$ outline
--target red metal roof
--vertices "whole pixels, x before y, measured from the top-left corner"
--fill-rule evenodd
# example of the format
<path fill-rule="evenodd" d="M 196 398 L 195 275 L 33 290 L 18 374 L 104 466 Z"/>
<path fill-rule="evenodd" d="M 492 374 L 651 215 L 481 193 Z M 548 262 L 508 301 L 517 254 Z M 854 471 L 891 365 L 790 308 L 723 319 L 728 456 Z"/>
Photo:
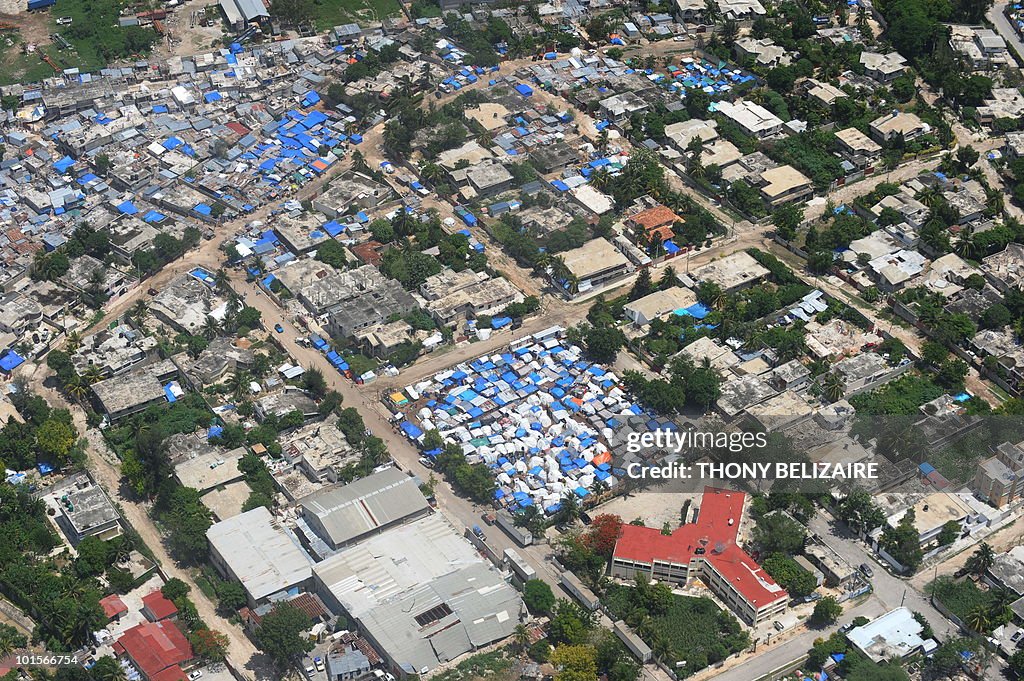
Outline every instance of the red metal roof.
<path fill-rule="evenodd" d="M 757 609 L 789 595 L 736 543 L 739 523 L 742 517 L 745 493 L 705 486 L 697 522 L 678 527 L 671 535 L 664 535 L 657 529 L 624 524 L 614 550 L 615 558 L 647 563 L 658 561 L 668 561 L 679 564 L 687 564 L 695 557 L 700 556 L 710 565 Z"/>
<path fill-rule="evenodd" d="M 155 621 L 163 620 L 174 615 L 178 612 L 176 606 L 159 591 L 154 591 L 142 599 L 144 607 L 148 609 Z"/>
<path fill-rule="evenodd" d="M 173 665 L 151 677 L 149 681 L 188 681 L 188 677 L 179 665 Z"/>
<path fill-rule="evenodd" d="M 152 681 L 157 681 L 156 675 L 165 670 L 189 661 L 194 657 L 193 649 L 185 636 L 175 623 L 170 621 L 144 622 L 125 631 L 114 645 L 114 652 L 118 655 L 127 655 L 145 676 Z"/>
<path fill-rule="evenodd" d="M 112 594 L 100 600 L 99 602 L 104 611 L 106 617 L 110 619 L 127 612 L 128 608 L 119 597 L 117 594 Z"/>

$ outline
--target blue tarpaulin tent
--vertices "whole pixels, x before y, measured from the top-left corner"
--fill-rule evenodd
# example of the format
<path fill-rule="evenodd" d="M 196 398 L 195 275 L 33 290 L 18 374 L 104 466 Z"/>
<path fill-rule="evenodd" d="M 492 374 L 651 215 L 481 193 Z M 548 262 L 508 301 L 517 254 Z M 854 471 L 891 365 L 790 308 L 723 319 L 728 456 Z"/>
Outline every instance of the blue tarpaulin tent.
<path fill-rule="evenodd" d="M 64 173 L 74 164 L 74 160 L 67 156 L 65 156 L 54 164 L 54 168 L 60 173 Z"/>

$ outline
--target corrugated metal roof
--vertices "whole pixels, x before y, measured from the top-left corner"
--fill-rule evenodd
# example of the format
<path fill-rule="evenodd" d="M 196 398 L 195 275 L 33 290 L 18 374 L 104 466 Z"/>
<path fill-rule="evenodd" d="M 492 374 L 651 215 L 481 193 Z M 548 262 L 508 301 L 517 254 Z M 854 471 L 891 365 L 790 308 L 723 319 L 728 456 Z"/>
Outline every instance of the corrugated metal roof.
<path fill-rule="evenodd" d="M 299 501 L 302 511 L 314 527 L 318 525 L 327 536 L 322 537 L 336 548 L 361 537 L 368 533 L 429 509 L 429 504 L 417 488 L 415 480 L 398 469 L 388 469 L 346 485 L 319 491 Z"/>

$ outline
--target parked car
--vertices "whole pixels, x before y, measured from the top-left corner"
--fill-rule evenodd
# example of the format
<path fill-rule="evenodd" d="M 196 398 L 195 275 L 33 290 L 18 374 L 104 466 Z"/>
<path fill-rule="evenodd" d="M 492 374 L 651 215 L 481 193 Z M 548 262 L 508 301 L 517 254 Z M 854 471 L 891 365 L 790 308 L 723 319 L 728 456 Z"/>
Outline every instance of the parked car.
<path fill-rule="evenodd" d="M 485 535 L 482 529 L 478 525 L 474 525 L 472 528 L 473 533 L 480 539 L 483 541 L 487 541 Z"/>
<path fill-rule="evenodd" d="M 203 676 L 203 672 L 200 670 L 196 670 L 188 673 L 188 678 L 190 681 L 194 681 L 199 678 Z"/>
<path fill-rule="evenodd" d="M 435 464 L 433 460 L 429 457 L 419 457 L 418 461 L 424 466 L 428 468 L 433 468 Z"/>
<path fill-rule="evenodd" d="M 493 525 L 496 521 L 496 516 L 492 513 L 485 513 L 481 515 L 483 520 L 487 525 Z"/>
<path fill-rule="evenodd" d="M 779 621 L 777 620 L 773 622 L 773 626 L 777 631 L 781 631 L 785 628 L 783 624 Z"/>
<path fill-rule="evenodd" d="M 862 563 L 859 567 L 860 571 L 867 577 L 873 577 L 873 571 L 871 567 L 866 563 Z"/>
<path fill-rule="evenodd" d="M 1021 640 L 1022 637 L 1024 637 L 1024 630 L 1017 630 L 1011 637 L 1011 641 L 1015 643 Z"/>
<path fill-rule="evenodd" d="M 841 626 L 838 630 L 839 633 L 844 634 L 851 630 L 853 627 L 853 623 L 849 622 Z"/>
<path fill-rule="evenodd" d="M 73 23 L 73 18 L 69 16 L 63 16 L 56 19 L 56 23 L 59 25 L 69 25 Z"/>
<path fill-rule="evenodd" d="M 280 334 L 284 332 L 284 330 L 283 326 L 279 323 L 275 324 L 274 328 L 276 332 Z"/>

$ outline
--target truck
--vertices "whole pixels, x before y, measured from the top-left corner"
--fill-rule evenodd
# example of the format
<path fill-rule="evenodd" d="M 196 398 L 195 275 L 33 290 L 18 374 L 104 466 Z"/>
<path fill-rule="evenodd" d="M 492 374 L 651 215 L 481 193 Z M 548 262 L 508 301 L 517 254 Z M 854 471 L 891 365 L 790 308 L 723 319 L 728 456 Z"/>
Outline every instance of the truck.
<path fill-rule="evenodd" d="M 28 11 L 33 11 L 47 8 L 55 5 L 57 0 L 28 0 L 27 7 Z"/>
<path fill-rule="evenodd" d="M 575 575 L 570 572 L 561 572 L 559 580 L 562 587 L 587 609 L 592 611 L 597 610 L 600 604 L 597 596 L 578 579 Z"/>
<path fill-rule="evenodd" d="M 511 570 L 514 575 L 523 583 L 537 577 L 536 571 L 513 549 L 509 548 L 504 550 L 504 562 Z"/>
<path fill-rule="evenodd" d="M 506 511 L 501 511 L 496 514 L 495 519 L 496 524 L 504 531 L 520 546 L 524 547 L 533 543 L 533 536 L 527 529 L 516 526 L 511 516 Z"/>
<path fill-rule="evenodd" d="M 486 539 L 485 535 L 482 529 L 477 525 L 473 525 L 472 530 L 477 537 L 483 541 L 487 540 Z"/>

